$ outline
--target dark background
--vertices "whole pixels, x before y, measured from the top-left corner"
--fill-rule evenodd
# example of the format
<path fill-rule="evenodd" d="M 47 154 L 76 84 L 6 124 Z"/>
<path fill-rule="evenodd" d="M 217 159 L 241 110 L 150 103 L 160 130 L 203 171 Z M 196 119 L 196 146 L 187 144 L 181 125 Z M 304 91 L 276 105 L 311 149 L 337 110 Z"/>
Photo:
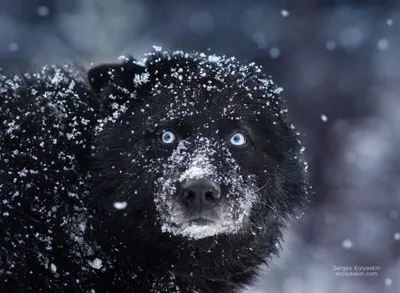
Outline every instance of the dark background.
<path fill-rule="evenodd" d="M 194 50 L 235 56 L 240 60 L 257 62 L 281 86 L 292 117 L 301 132 L 306 151 L 311 179 L 315 192 L 314 203 L 300 220 L 293 222 L 285 237 L 284 249 L 280 258 L 276 258 L 262 276 L 260 282 L 248 292 L 312 293 L 317 292 L 400 292 L 400 81 L 400 1 L 312 0 L 272 1 L 265 0 L 197 1 L 59 0 L 0 0 L 0 66 L 8 70 L 23 71 L 50 63 L 81 62 L 86 65 L 116 60 L 119 55 L 128 53 L 140 56 L 154 45 L 159 45 L 166 49 Z M 379 266 L 378 277 L 336 277 L 332 266 L 355 266 Z"/>

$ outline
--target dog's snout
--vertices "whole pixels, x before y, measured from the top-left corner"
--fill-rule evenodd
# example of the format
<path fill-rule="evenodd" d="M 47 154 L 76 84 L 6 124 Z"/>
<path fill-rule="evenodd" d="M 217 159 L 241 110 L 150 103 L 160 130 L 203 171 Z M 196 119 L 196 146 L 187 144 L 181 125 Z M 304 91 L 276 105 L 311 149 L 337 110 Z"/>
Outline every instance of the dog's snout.
<path fill-rule="evenodd" d="M 207 209 L 211 208 L 218 203 L 221 197 L 221 192 L 219 184 L 207 179 L 191 179 L 183 183 L 182 188 L 182 196 L 184 201 L 189 207 L 194 208 L 200 210 Z"/>

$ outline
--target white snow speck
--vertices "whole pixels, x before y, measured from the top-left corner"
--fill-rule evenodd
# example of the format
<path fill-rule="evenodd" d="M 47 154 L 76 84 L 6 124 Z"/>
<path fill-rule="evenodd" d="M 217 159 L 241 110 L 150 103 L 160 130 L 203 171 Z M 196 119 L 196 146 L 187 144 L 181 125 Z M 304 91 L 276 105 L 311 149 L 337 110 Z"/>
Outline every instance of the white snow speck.
<path fill-rule="evenodd" d="M 269 51 L 270 56 L 274 59 L 278 58 L 280 55 L 280 49 L 276 47 L 272 47 Z"/>
<path fill-rule="evenodd" d="M 101 269 L 102 267 L 102 260 L 101 260 L 97 258 L 95 259 L 91 262 L 89 262 L 89 265 L 93 268 L 97 269 Z"/>
<path fill-rule="evenodd" d="M 42 17 L 48 16 L 50 11 L 49 12 L 49 8 L 46 6 L 40 5 L 42 6 L 38 6 L 37 9 L 37 14 Z"/>
<path fill-rule="evenodd" d="M 115 209 L 121 210 L 126 208 L 127 206 L 127 202 L 125 201 L 121 202 L 114 202 L 114 204 L 113 205 Z"/>
<path fill-rule="evenodd" d="M 377 44 L 378 48 L 380 51 L 384 51 L 388 49 L 389 47 L 389 41 L 385 38 L 383 38 L 379 40 Z"/>
<path fill-rule="evenodd" d="M 192 166 L 184 172 L 182 174 L 180 178 L 179 177 L 179 182 L 182 182 L 187 179 L 194 179 L 201 178 L 207 175 L 212 174 L 213 170 L 211 170 L 211 167 L 205 166 L 204 167 Z"/>
<path fill-rule="evenodd" d="M 327 122 L 328 121 L 328 117 L 324 114 L 321 115 L 321 119 L 323 122 Z"/>
<path fill-rule="evenodd" d="M 118 57 L 118 60 L 121 61 L 128 61 L 129 59 L 127 56 L 123 55 L 122 55 Z"/>
<path fill-rule="evenodd" d="M 149 80 L 150 74 L 148 73 L 141 73 L 143 74 L 138 75 L 140 74 L 135 74 L 134 79 L 134 83 L 137 85 L 141 85 L 147 83 Z"/>
<path fill-rule="evenodd" d="M 328 51 L 331 51 L 335 49 L 336 47 L 336 43 L 334 41 L 328 40 L 325 45 L 325 46 Z"/>
<path fill-rule="evenodd" d="M 386 23 L 387 23 L 388 26 L 392 26 L 393 24 L 393 19 L 387 19 Z"/>
<path fill-rule="evenodd" d="M 400 233 L 395 233 L 394 236 L 395 241 L 396 240 L 400 240 Z"/>
<path fill-rule="evenodd" d="M 12 43 L 9 43 L 8 48 L 10 52 L 16 52 L 19 48 L 18 44 L 14 42 L 10 42 Z"/>
<path fill-rule="evenodd" d="M 216 62 L 216 63 L 220 61 L 221 59 L 221 57 L 215 55 L 212 55 L 208 56 L 208 61 L 211 62 Z"/>
<path fill-rule="evenodd" d="M 57 269 L 57 267 L 53 264 L 51 264 L 50 267 L 52 272 L 55 273 L 56 273 Z"/>
<path fill-rule="evenodd" d="M 342 243 L 343 248 L 347 249 L 351 249 L 353 246 L 353 244 L 351 240 L 349 239 L 345 239 Z"/>
<path fill-rule="evenodd" d="M 289 16 L 289 11 L 282 9 L 280 12 L 283 18 L 284 17 L 285 18 Z"/>
<path fill-rule="evenodd" d="M 385 281 L 385 285 L 387 286 L 391 286 L 392 284 L 392 280 L 390 278 L 386 278 Z"/>
<path fill-rule="evenodd" d="M 153 49 L 158 52 L 161 52 L 162 51 L 162 47 L 160 46 L 153 45 Z"/>

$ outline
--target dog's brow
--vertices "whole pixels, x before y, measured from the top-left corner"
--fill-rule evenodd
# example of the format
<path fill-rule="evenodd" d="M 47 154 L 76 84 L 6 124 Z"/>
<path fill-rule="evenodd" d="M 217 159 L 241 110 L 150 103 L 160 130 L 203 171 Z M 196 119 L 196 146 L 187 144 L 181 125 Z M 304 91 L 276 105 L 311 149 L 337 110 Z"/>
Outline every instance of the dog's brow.
<path fill-rule="evenodd" d="M 233 124 L 233 126 L 235 128 L 241 129 L 245 131 L 246 133 L 251 134 L 253 133 L 251 124 L 246 120 L 242 119 L 233 119 L 233 122 L 232 120 L 227 120 L 231 128 Z M 232 124 L 231 124 L 232 122 L 234 123 Z"/>
<path fill-rule="evenodd" d="M 175 118 L 171 120 L 167 120 L 160 123 L 160 126 L 163 127 L 168 127 L 180 125 L 184 124 L 186 122 L 182 119 L 179 118 Z"/>
<path fill-rule="evenodd" d="M 244 130 L 250 134 L 252 133 L 252 128 L 250 124 L 245 120 L 240 120 L 239 123 L 240 127 L 244 129 Z"/>

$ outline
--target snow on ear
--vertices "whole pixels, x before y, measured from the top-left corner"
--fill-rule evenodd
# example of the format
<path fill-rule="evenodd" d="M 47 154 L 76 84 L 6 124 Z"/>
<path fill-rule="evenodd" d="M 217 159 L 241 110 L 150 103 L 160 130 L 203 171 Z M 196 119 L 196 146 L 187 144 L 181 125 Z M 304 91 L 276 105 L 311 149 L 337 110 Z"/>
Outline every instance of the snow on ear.
<path fill-rule="evenodd" d="M 138 65 L 134 59 L 128 59 L 122 63 L 118 63 L 104 64 L 96 66 L 90 69 L 87 74 L 87 77 L 92 90 L 95 94 L 99 94 L 103 92 L 106 88 L 110 87 L 114 88 L 119 87 L 128 90 L 135 90 L 137 84 L 135 81 L 137 77 L 142 75 L 146 73 L 146 69 L 144 66 Z"/>
<path fill-rule="evenodd" d="M 106 113 L 110 113 L 113 111 L 111 106 L 114 103 L 121 105 L 133 97 L 136 97 L 136 93 L 138 88 L 149 81 L 149 75 L 144 63 L 139 63 L 132 58 L 126 58 L 123 62 L 98 65 L 90 69 L 87 74 L 87 78 L 92 91 L 94 93 L 101 112 Z"/>

